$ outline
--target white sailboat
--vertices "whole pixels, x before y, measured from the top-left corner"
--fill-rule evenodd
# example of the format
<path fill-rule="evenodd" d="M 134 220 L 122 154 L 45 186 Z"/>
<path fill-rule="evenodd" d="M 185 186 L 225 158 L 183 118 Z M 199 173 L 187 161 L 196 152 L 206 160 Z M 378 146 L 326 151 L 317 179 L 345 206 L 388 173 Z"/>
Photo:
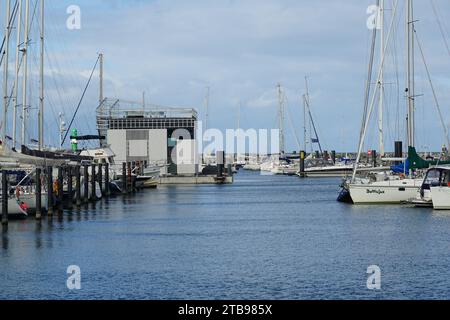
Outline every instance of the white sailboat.
<path fill-rule="evenodd" d="M 394 6 L 391 24 L 387 37 L 387 42 L 384 41 L 384 21 L 381 22 L 382 28 L 381 32 L 383 33 L 381 46 L 382 50 L 380 65 L 377 80 L 378 85 L 374 91 L 368 112 L 364 120 L 364 124 L 360 139 L 357 159 L 351 181 L 344 186 L 348 191 L 353 203 L 358 204 L 401 203 L 406 201 L 415 196 L 422 183 L 423 179 L 414 177 L 407 178 L 408 171 L 401 175 L 394 175 L 389 172 L 385 175 L 383 179 L 357 179 L 356 176 L 366 133 L 372 111 L 374 106 L 377 90 L 382 91 L 386 48 L 391 36 L 397 5 L 397 1 Z M 414 62 L 414 30 L 413 7 L 412 0 L 406 0 L 407 71 L 407 86 L 406 90 L 408 111 L 407 116 L 407 130 L 408 146 L 414 147 L 415 128 L 414 115 L 414 74 L 412 70 Z M 382 135 L 382 120 L 379 119 L 379 131 Z M 384 10 L 384 0 L 380 0 L 381 10 Z M 382 137 L 380 140 L 380 147 L 384 149 Z M 380 98 L 379 107 L 382 110 L 382 98 Z M 384 16 L 383 11 L 380 15 L 382 20 Z M 382 117 L 382 111 L 378 114 Z"/>

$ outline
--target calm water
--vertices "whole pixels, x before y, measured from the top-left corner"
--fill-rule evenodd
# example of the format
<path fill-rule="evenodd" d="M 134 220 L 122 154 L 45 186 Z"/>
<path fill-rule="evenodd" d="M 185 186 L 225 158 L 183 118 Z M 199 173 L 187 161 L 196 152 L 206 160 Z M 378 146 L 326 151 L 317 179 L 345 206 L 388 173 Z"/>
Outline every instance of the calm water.
<path fill-rule="evenodd" d="M 319 299 L 388 298 L 393 299 L 450 298 L 450 213 L 393 206 L 371 207 L 350 206 L 336 202 L 339 179 L 302 180 L 295 177 L 270 176 L 241 172 L 232 186 L 195 186 L 161 187 L 157 190 L 149 190 L 128 198 L 117 197 L 97 204 L 96 208 L 67 214 L 62 219 L 44 220 L 40 226 L 34 220 L 10 222 L 8 233 L 2 233 L 0 253 L 0 299 Z M 382 268 L 382 289 L 376 292 L 366 289 L 367 267 L 374 264 Z M 66 286 L 68 265 L 80 265 L 82 290 L 69 291 Z"/>

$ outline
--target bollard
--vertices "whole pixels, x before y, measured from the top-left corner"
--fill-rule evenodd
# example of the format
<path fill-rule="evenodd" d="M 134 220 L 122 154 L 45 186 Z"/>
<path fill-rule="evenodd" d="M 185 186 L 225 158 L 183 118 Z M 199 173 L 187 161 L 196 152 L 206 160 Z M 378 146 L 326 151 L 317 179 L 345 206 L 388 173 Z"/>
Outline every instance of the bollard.
<path fill-rule="evenodd" d="M 76 182 L 76 204 L 78 207 L 81 206 L 81 170 L 80 166 L 76 166 L 75 168 Z"/>
<path fill-rule="evenodd" d="M 88 203 L 89 199 L 89 180 L 88 165 L 84 165 L 84 197 L 83 201 L 84 203 Z"/>
<path fill-rule="evenodd" d="M 126 175 L 127 166 L 126 162 L 123 162 L 122 165 L 122 193 L 125 194 L 126 194 L 128 190 L 127 183 L 127 173 Z"/>
<path fill-rule="evenodd" d="M 375 168 L 377 165 L 377 152 L 376 150 L 372 150 L 372 157 L 373 167 Z"/>
<path fill-rule="evenodd" d="M 67 177 L 68 189 L 67 187 L 68 195 L 68 208 L 70 211 L 73 207 L 73 180 L 72 171 L 72 167 L 69 166 L 67 169 Z"/>
<path fill-rule="evenodd" d="M 109 175 L 109 165 L 107 162 L 105 165 L 105 196 L 108 197 L 110 196 Z"/>
<path fill-rule="evenodd" d="M 3 169 L 2 174 L 2 216 L 1 220 L 2 224 L 6 226 L 8 223 L 8 188 L 7 171 Z"/>
<path fill-rule="evenodd" d="M 97 200 L 96 195 L 96 166 L 97 165 L 93 164 L 91 166 L 91 196 L 90 200 L 92 201 L 96 201 Z"/>
<path fill-rule="evenodd" d="M 103 166 L 104 165 L 100 164 L 98 166 L 98 182 L 100 186 L 100 190 L 102 197 L 104 193 L 103 184 Z"/>
<path fill-rule="evenodd" d="M 63 169 L 62 167 L 58 167 L 58 182 L 57 187 L 58 195 L 57 193 L 58 205 L 58 213 L 62 213 L 63 209 Z"/>
<path fill-rule="evenodd" d="M 331 159 L 334 165 L 335 163 L 336 165 L 336 151 L 332 150 L 331 153 Z"/>
<path fill-rule="evenodd" d="M 49 216 L 52 216 L 53 214 L 54 205 L 53 188 L 53 167 L 49 166 L 48 168 L 47 166 L 47 212 Z"/>
<path fill-rule="evenodd" d="M 40 168 L 36 168 L 36 177 L 35 175 L 36 183 L 36 214 L 35 216 L 37 220 L 40 220 L 42 215 L 42 194 L 41 175 L 41 170 Z"/>

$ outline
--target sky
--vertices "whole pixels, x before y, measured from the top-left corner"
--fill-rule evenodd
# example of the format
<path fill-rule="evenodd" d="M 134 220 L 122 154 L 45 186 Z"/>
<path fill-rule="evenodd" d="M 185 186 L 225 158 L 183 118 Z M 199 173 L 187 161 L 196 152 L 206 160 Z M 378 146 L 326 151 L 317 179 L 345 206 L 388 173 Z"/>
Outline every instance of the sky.
<path fill-rule="evenodd" d="M 367 28 L 368 8 L 377 0 L 207 0 L 46 0 L 46 55 L 45 59 L 46 107 L 46 143 L 57 144 L 59 140 L 58 115 L 64 113 L 65 122 L 69 123 L 78 104 L 99 52 L 105 53 L 105 97 L 141 101 L 144 91 L 147 103 L 166 106 L 196 108 L 204 121 L 206 87 L 210 87 L 210 102 L 208 126 L 223 130 L 237 127 L 238 107 L 242 103 L 240 123 L 243 129 L 264 129 L 277 128 L 277 84 L 281 83 L 286 97 L 286 150 L 298 150 L 303 147 L 303 115 L 302 96 L 305 92 L 305 77 L 308 77 L 312 112 L 324 150 L 355 151 L 357 147 L 364 103 L 364 91 L 372 31 Z M 445 43 L 450 41 L 450 2 L 446 0 L 415 0 L 416 29 L 422 45 L 446 126 L 450 125 L 450 58 Z M 384 132 L 387 151 L 392 150 L 395 139 L 404 139 L 405 99 L 403 93 L 405 81 L 403 0 L 399 0 L 394 28 L 386 54 Z M 416 49 L 416 131 L 418 149 L 438 150 L 445 141 L 420 53 Z M 31 27 L 30 100 L 28 138 L 36 137 L 36 112 L 38 97 L 38 18 Z M 98 104 L 98 73 L 95 72 L 73 124 L 82 134 L 95 134 L 95 109 Z M 67 8 L 72 5 L 79 6 L 81 15 L 81 29 L 67 29 Z M 365 149 L 378 149 L 375 115 L 368 132 Z M 386 21 L 393 12 L 393 1 L 387 1 Z M 0 19 L 4 16 L 5 0 L 1 0 Z M 13 74 L 14 61 L 11 57 L 10 68 Z M 432 3 L 438 14 L 439 21 L 433 10 Z M 31 0 L 32 8 L 37 0 Z"/>

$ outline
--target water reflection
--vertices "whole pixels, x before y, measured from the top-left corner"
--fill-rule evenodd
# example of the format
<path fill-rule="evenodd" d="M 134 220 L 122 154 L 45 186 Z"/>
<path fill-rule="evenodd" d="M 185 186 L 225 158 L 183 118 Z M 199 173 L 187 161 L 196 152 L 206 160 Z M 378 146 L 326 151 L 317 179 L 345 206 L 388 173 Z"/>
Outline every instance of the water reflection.
<path fill-rule="evenodd" d="M 4 250 L 8 250 L 9 243 L 8 230 L 8 225 L 2 225 L 2 249 Z"/>

